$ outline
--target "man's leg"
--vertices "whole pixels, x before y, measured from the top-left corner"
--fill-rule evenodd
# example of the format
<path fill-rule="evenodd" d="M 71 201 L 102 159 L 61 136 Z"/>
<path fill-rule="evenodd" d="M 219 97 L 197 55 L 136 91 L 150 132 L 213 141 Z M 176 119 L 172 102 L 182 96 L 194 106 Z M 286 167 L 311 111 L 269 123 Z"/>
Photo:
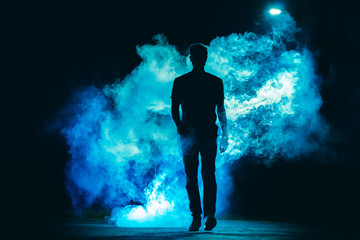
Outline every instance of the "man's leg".
<path fill-rule="evenodd" d="M 199 192 L 198 183 L 197 173 L 199 163 L 198 154 L 197 155 L 193 154 L 189 155 L 183 155 L 186 177 L 186 187 L 189 198 L 190 206 L 190 210 L 192 213 L 193 219 L 191 224 L 189 228 L 189 231 L 198 231 L 201 226 L 201 214 L 202 212 L 200 196 Z"/>
<path fill-rule="evenodd" d="M 210 215 L 214 215 L 215 213 L 217 187 L 215 175 L 215 162 L 217 150 L 216 137 L 204 140 L 202 143 L 200 149 L 201 158 L 202 166 L 201 171 L 203 180 L 204 190 L 203 202 L 204 212 L 204 216 L 206 217 Z"/>
<path fill-rule="evenodd" d="M 201 142 L 200 149 L 202 165 L 201 171 L 203 180 L 204 190 L 203 207 L 204 205 L 204 214 L 206 221 L 204 230 L 209 231 L 213 229 L 216 225 L 217 221 L 214 215 L 215 211 L 216 198 L 217 186 L 215 176 L 215 164 L 216 154 L 217 150 L 216 137 L 208 138 Z"/>
<path fill-rule="evenodd" d="M 196 155 L 184 155 L 183 157 L 184 161 L 186 177 L 186 187 L 188 194 L 190 202 L 190 209 L 192 213 L 193 216 L 197 215 L 201 215 L 202 211 L 201 206 L 201 202 L 199 193 L 197 171 L 199 163 L 198 156 Z"/>
<path fill-rule="evenodd" d="M 188 138 L 181 136 L 181 145 L 183 154 L 183 158 L 186 176 L 186 187 L 190 203 L 190 210 L 193 216 L 200 216 L 202 212 L 201 203 L 198 185 L 198 177 L 199 155 L 199 151 L 193 139 Z"/>

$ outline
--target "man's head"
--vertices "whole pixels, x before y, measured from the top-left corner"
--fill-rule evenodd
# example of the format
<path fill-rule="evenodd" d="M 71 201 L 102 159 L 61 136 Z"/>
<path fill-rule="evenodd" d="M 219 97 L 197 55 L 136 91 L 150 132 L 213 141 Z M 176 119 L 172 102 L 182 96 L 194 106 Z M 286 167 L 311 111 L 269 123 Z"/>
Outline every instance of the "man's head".
<path fill-rule="evenodd" d="M 193 65 L 193 68 L 203 68 L 205 65 L 207 58 L 207 49 L 203 44 L 197 43 L 195 44 L 193 44 L 190 48 L 190 59 Z"/>

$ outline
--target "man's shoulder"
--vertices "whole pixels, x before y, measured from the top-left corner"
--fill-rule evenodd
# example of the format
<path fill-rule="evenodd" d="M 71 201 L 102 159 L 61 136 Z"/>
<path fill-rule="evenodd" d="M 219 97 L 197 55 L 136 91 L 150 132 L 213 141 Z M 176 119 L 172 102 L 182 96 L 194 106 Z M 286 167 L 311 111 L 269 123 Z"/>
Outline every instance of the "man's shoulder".
<path fill-rule="evenodd" d="M 207 72 L 204 72 L 202 76 L 196 75 L 194 73 L 190 72 L 188 72 L 176 78 L 175 77 L 175 81 L 179 83 L 179 82 L 183 82 L 190 81 L 194 78 L 198 78 L 199 77 L 207 79 L 208 82 L 209 80 L 216 83 L 222 83 L 222 79 L 214 75 Z"/>
<path fill-rule="evenodd" d="M 189 78 L 190 77 L 190 73 L 192 72 L 187 72 L 189 73 L 186 73 L 174 79 L 177 81 L 182 81 Z"/>
<path fill-rule="evenodd" d="M 221 83 L 222 81 L 222 79 L 210 73 L 206 72 L 206 73 L 208 77 L 209 78 L 218 83 Z"/>

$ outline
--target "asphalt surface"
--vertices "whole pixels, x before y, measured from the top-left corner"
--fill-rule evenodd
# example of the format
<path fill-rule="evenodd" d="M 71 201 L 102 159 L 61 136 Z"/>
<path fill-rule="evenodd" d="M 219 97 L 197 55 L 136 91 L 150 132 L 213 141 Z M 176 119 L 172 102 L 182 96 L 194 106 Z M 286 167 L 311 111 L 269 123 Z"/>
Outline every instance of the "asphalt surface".
<path fill-rule="evenodd" d="M 315 226 L 303 224 L 286 223 L 282 222 L 260 221 L 238 220 L 218 220 L 218 224 L 211 232 L 205 231 L 201 228 L 199 232 L 189 232 L 187 228 L 172 228 L 170 222 L 167 227 L 159 228 L 138 228 L 118 227 L 107 223 L 105 219 L 67 219 L 57 223 L 56 225 L 51 224 L 46 227 L 42 227 L 40 232 L 37 233 L 38 238 L 43 237 L 47 239 L 127 239 L 160 239 L 205 239 L 209 240 L 214 239 L 218 239 L 222 240 L 229 239 L 267 239 L 265 240 L 285 239 L 360 239 L 360 235 L 357 230 L 353 228 L 328 226 Z"/>

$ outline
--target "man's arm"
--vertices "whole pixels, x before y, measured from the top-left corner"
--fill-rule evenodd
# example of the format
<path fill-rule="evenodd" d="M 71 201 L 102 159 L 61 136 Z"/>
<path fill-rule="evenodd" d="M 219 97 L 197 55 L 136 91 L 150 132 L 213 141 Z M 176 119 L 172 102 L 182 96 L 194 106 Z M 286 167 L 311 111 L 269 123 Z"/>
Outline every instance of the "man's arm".
<path fill-rule="evenodd" d="M 175 99 L 172 99 L 171 112 L 172 118 L 174 121 L 177 127 L 179 128 L 180 124 L 181 126 L 180 115 L 179 109 L 180 103 L 180 101 Z"/>
<path fill-rule="evenodd" d="M 179 83 L 178 79 L 175 79 L 173 85 L 171 97 L 172 101 L 171 110 L 171 114 L 174 121 L 178 129 L 180 129 L 179 128 L 181 124 L 179 108 L 180 104 L 180 92 Z"/>
<path fill-rule="evenodd" d="M 180 135 L 183 135 L 187 133 L 187 128 L 181 123 L 180 116 L 179 108 L 180 104 L 180 101 L 176 99 L 172 99 L 171 112 L 172 117 L 177 127 L 177 130 Z"/>
<path fill-rule="evenodd" d="M 227 129 L 227 120 L 226 113 L 224 105 L 224 102 L 223 99 L 221 103 L 217 105 L 217 111 L 221 127 L 221 129 L 223 133 L 223 137 L 226 136 L 226 137 L 228 136 Z"/>
<path fill-rule="evenodd" d="M 223 133 L 222 136 L 220 144 L 220 151 L 221 153 L 225 152 L 228 146 L 228 139 L 227 124 L 227 120 L 226 113 L 224 105 L 224 91 L 222 82 L 221 81 L 220 90 L 220 96 L 218 100 L 217 107 L 217 112 L 221 127 L 222 133 Z"/>

